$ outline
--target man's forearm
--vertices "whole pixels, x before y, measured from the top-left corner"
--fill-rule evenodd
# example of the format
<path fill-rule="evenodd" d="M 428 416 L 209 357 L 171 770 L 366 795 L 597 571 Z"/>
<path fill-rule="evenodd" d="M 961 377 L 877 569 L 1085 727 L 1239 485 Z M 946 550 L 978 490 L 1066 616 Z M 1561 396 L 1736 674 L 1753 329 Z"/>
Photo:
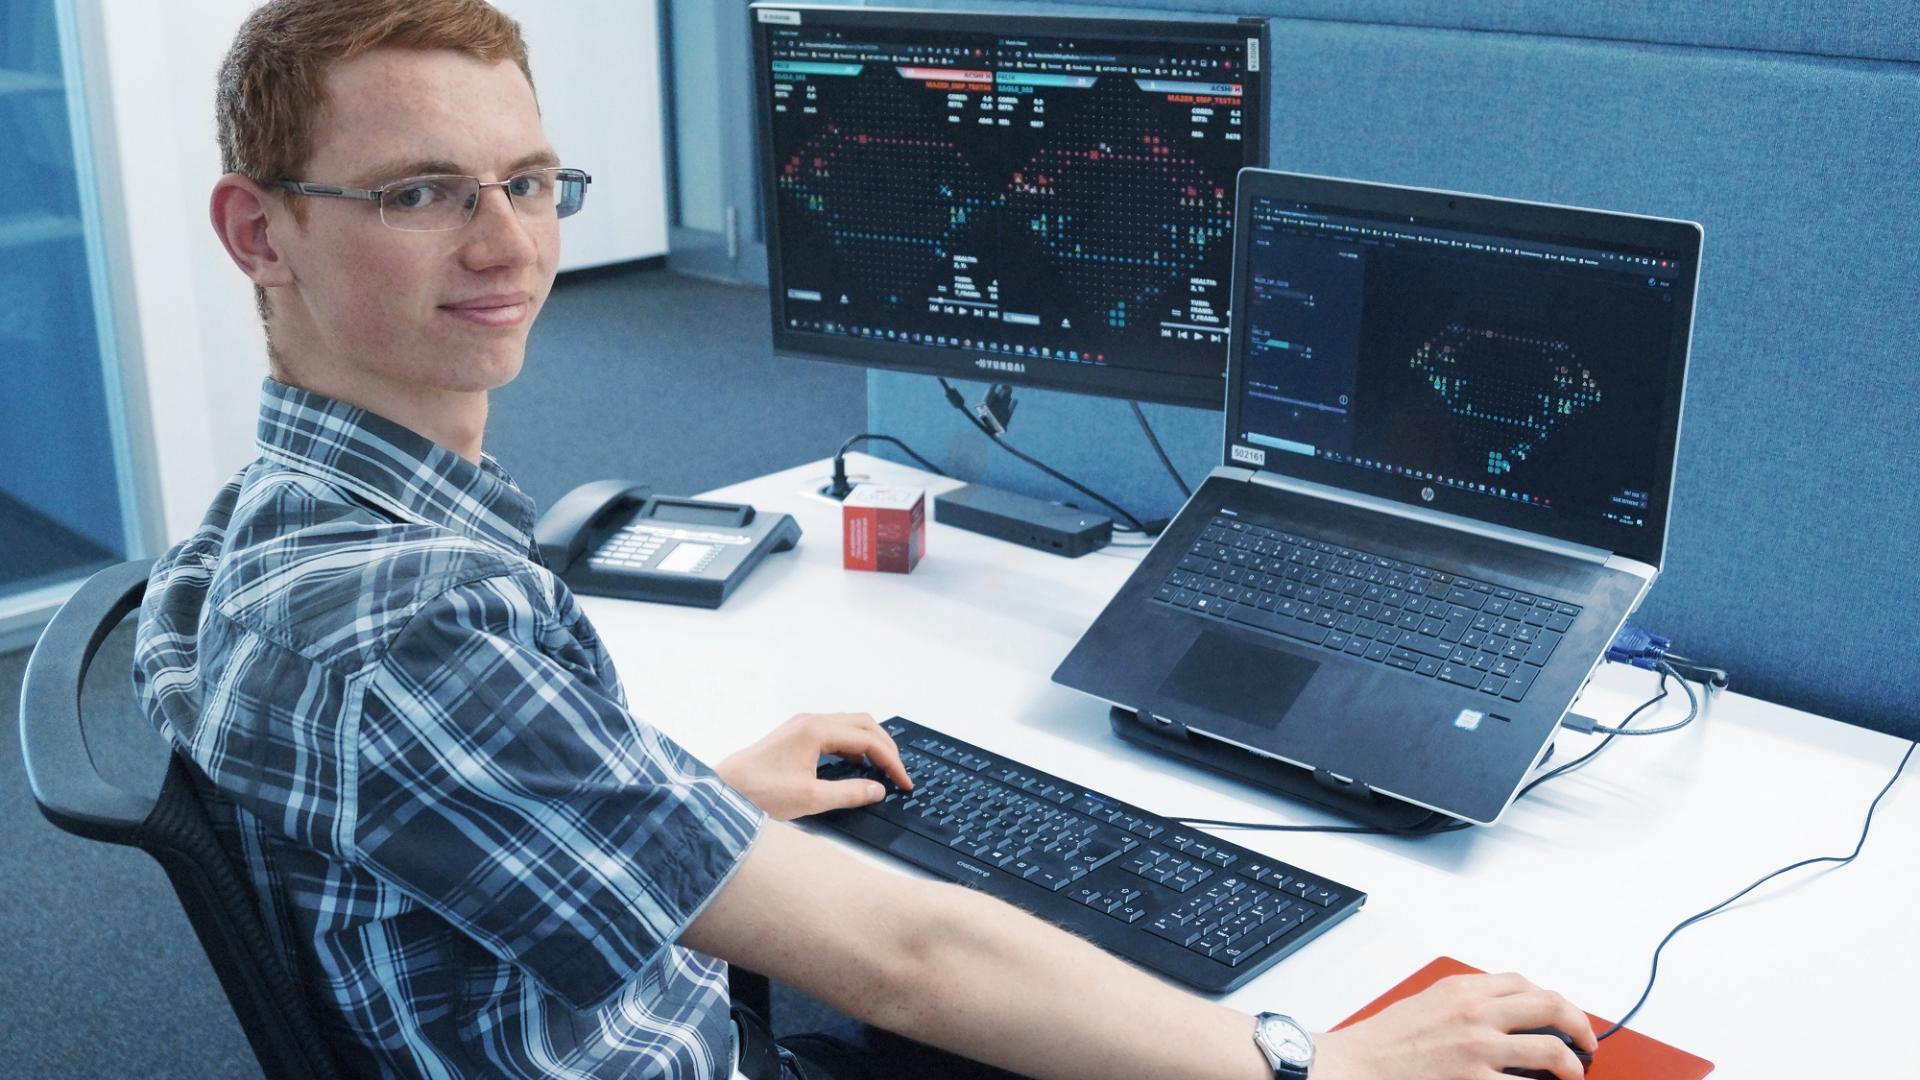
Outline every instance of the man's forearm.
<path fill-rule="evenodd" d="M 1272 1074 L 1252 1039 L 1253 1025 L 1249 1016 L 1161 983 L 1079 939 L 996 900 L 958 887 L 914 882 L 914 919 L 903 928 L 901 980 L 865 1019 L 901 1034 L 1035 1077 L 1210 1077 L 1269 1080 Z"/>
<path fill-rule="evenodd" d="M 682 935 L 682 942 L 797 987 L 850 1015 L 929 1044 L 1046 1080 L 1183 1077 L 1270 1080 L 1271 1074 L 1253 1041 L 1250 1017 L 1159 982 L 1063 931 L 983 894 L 882 870 L 836 846 L 778 823 L 769 823 L 730 881 Z"/>

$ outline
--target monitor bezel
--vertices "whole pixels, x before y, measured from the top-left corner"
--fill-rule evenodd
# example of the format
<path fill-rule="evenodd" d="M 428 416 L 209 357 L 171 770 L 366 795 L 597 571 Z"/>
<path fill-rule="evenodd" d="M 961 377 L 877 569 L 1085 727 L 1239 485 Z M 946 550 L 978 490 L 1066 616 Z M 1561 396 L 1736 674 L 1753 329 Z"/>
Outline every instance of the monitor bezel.
<path fill-rule="evenodd" d="M 761 11 L 792 12 L 825 25 L 865 28 L 887 27 L 979 33 L 1094 36 L 1154 41 L 1172 36 L 1237 43 L 1250 37 L 1258 39 L 1261 71 L 1244 83 L 1244 97 L 1260 121 L 1243 129 L 1244 160 L 1268 164 L 1272 62 L 1270 19 L 1260 18 L 1181 20 L 1011 14 L 992 12 L 758 3 L 751 5 L 757 136 L 757 168 L 761 184 L 762 220 L 768 264 L 769 313 L 775 357 L 824 361 L 872 368 L 1070 392 L 1089 395 L 1220 410 L 1225 408 L 1227 349 L 1221 346 L 1218 371 L 1210 375 L 1084 365 L 1054 367 L 1051 361 L 1028 362 L 998 354 L 799 332 L 784 326 L 777 185 L 768 164 L 773 158 L 769 30 L 792 24 L 764 21 Z"/>
<path fill-rule="evenodd" d="M 1668 538 L 1674 477 L 1699 274 L 1703 229 L 1696 222 L 1456 192 L 1249 168 L 1240 174 L 1236 187 L 1234 266 L 1230 300 L 1234 312 L 1247 310 L 1249 232 L 1237 226 L 1247 218 L 1255 199 L 1337 206 L 1363 214 L 1402 214 L 1424 225 L 1473 231 L 1509 232 L 1565 244 L 1667 252 L 1682 263 L 1672 289 L 1686 317 L 1675 319 L 1666 357 L 1670 377 L 1661 394 L 1660 438 L 1644 528 L 1532 507 L 1415 478 L 1358 468 L 1285 451 L 1264 453 L 1264 471 L 1559 540 L 1630 558 L 1657 568 L 1662 564 Z M 1247 348 L 1245 319 L 1234 319 L 1229 336 L 1228 385 L 1221 464 L 1236 468 L 1249 467 L 1243 455 L 1264 449 L 1239 441 L 1242 373 Z"/>

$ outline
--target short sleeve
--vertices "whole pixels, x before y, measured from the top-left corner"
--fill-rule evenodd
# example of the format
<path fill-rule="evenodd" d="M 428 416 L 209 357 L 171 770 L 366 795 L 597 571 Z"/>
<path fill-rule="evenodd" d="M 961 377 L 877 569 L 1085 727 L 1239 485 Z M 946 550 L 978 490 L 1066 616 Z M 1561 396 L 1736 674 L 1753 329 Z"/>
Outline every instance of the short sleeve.
<path fill-rule="evenodd" d="M 543 648 L 556 629 L 516 577 L 505 576 L 455 587 L 420 609 L 396 636 L 366 685 L 358 724 L 353 835 L 358 859 L 494 954 L 519 966 L 574 1008 L 589 1009 L 638 976 L 676 939 L 735 869 L 764 823 L 763 813 L 662 733 L 629 715 L 614 684 L 604 686 Z"/>

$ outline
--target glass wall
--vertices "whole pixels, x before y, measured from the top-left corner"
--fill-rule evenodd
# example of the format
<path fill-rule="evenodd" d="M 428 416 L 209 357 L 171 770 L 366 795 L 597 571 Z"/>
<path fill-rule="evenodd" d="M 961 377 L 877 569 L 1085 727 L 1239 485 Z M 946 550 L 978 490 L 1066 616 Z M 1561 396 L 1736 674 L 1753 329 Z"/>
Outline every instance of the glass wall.
<path fill-rule="evenodd" d="M 72 83 L 70 33 L 63 32 L 64 0 L 0 0 L 0 154 L 9 179 L 0 207 L 0 617 L 41 591 L 67 583 L 126 555 L 129 545 L 127 494 L 123 493 L 120 438 L 107 372 L 115 369 L 105 347 L 112 326 L 106 318 L 90 163 L 79 88 Z"/>

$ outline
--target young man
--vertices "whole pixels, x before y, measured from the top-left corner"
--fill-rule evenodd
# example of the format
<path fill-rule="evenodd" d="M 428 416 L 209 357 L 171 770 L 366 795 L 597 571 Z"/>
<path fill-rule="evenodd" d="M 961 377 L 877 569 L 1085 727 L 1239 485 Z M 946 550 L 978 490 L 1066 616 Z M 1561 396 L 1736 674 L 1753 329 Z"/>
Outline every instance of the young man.
<path fill-rule="evenodd" d="M 631 714 L 609 658 L 566 588 L 540 565 L 529 535 L 535 508 L 481 447 L 490 391 L 514 378 L 556 270 L 560 217 L 579 209 L 588 178 L 561 166 L 544 134 L 518 27 L 479 0 L 275 0 L 244 25 L 222 71 L 218 100 L 224 168 L 211 197 L 212 222 L 234 261 L 258 287 L 270 345 L 256 460 L 220 492 L 200 529 L 156 563 L 139 630 L 136 680 L 152 718 L 203 776 L 202 793 L 344 1068 L 353 1075 L 729 1077 L 735 1051 L 723 960 L 758 970 L 909 1039 L 1037 1077 L 1261 1077 L 1310 1075 L 1257 1043 L 1255 1018 L 1167 987 L 1074 938 L 979 894 L 879 870 L 779 821 L 880 797 L 877 783 L 815 779 L 819 754 L 865 756 L 910 787 L 892 740 L 866 715 L 799 716 L 711 769 Z M 1576 1080 L 1581 1067 L 1556 1037 L 1508 1033 L 1553 1025 L 1594 1046 L 1582 1013 L 1510 974 L 1455 980 L 1351 1030 L 1318 1036 L 1312 1080 L 1483 1080 L 1516 1065 Z M 971 1064 L 898 1039 L 867 1075 L 961 1075 Z M 853 1075 L 848 1045 L 803 1040 L 772 1069 L 790 1077 Z"/>

